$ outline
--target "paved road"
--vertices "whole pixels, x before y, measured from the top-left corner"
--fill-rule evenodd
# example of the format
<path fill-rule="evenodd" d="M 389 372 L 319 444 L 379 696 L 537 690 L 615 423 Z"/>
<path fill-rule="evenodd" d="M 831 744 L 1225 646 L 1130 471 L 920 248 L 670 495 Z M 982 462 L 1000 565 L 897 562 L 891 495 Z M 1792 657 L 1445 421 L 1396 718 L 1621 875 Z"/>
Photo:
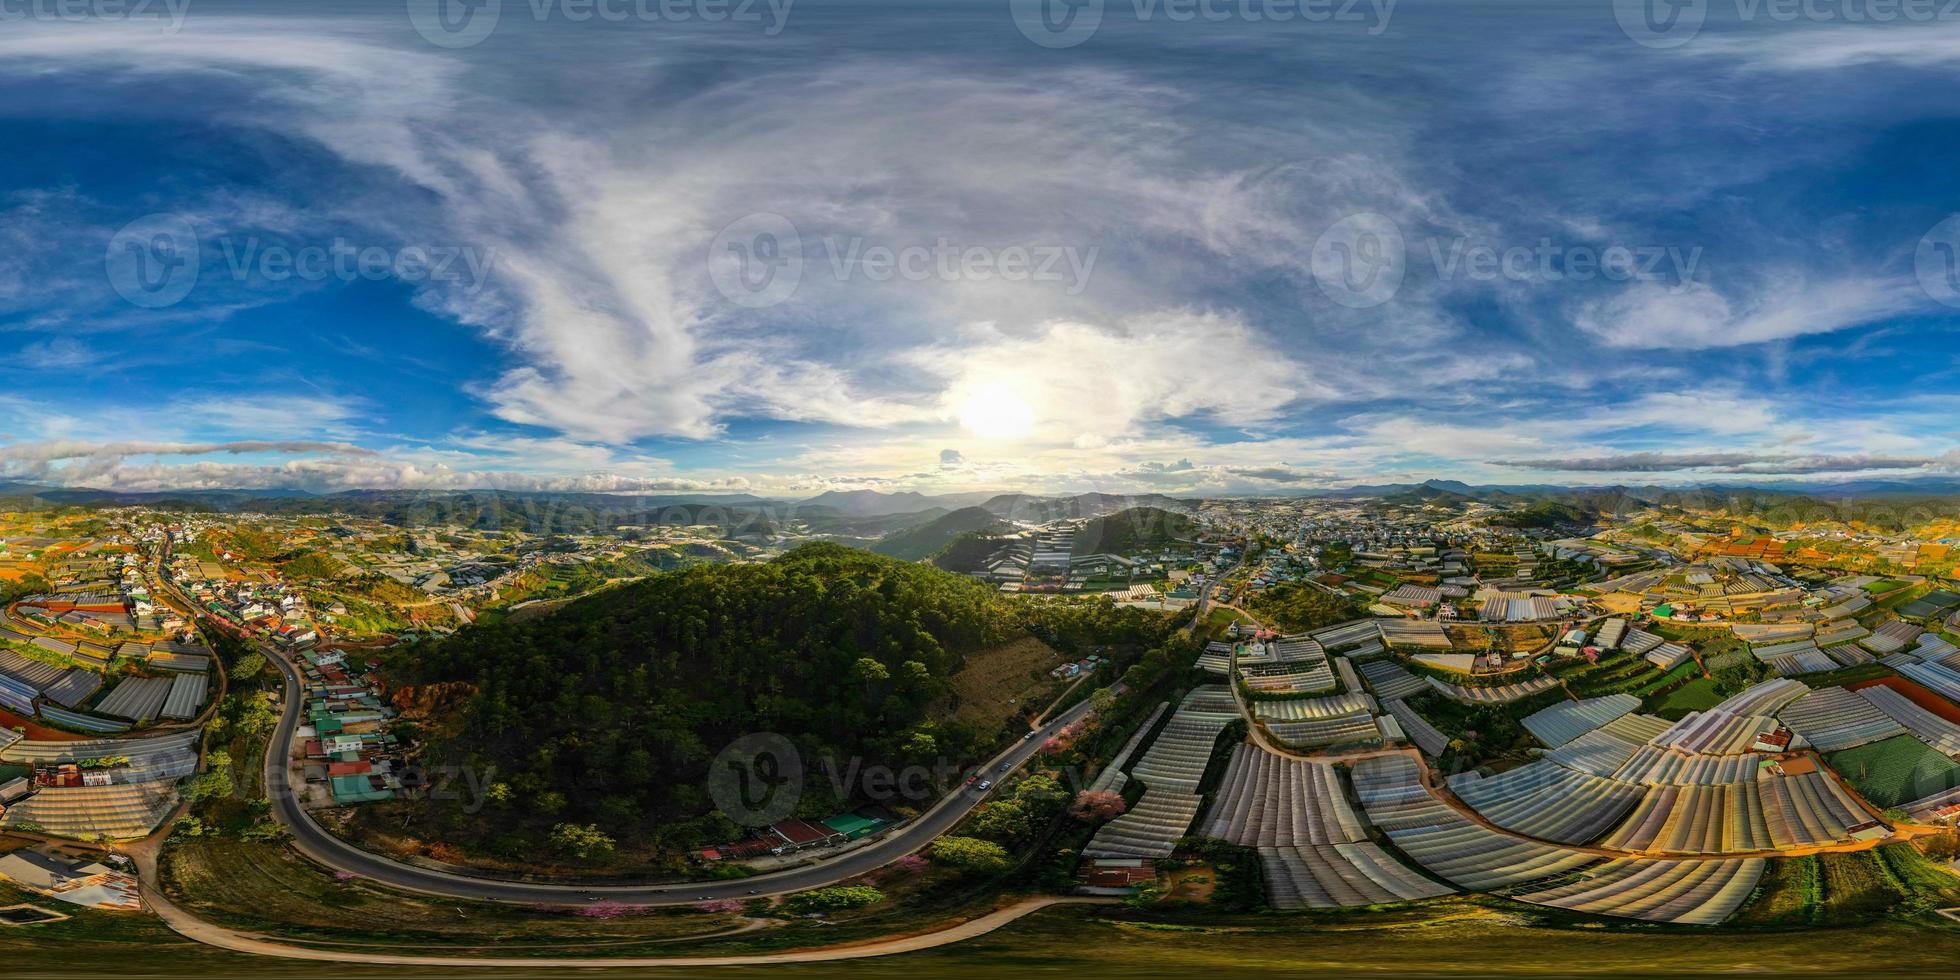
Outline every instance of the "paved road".
<path fill-rule="evenodd" d="M 266 759 L 266 787 L 277 818 L 292 832 L 297 848 L 321 864 L 406 890 L 461 898 L 527 903 L 570 903 L 599 898 L 641 905 L 682 905 L 701 901 L 773 895 L 826 886 L 872 870 L 921 849 L 954 826 L 988 795 L 968 786 L 941 799 L 930 810 L 873 843 L 849 850 L 816 864 L 735 881 L 630 885 L 569 885 L 489 879 L 408 865 L 355 847 L 321 830 L 290 789 L 288 759 L 303 705 L 298 671 L 280 651 L 267 647 L 264 651 L 284 677 L 283 712 Z M 986 763 L 983 778 L 999 780 L 1001 764 L 1015 771 L 1038 751 L 1047 734 L 1084 716 L 1092 705 L 1086 700 L 1049 720 L 1034 738 L 1019 741 Z"/>

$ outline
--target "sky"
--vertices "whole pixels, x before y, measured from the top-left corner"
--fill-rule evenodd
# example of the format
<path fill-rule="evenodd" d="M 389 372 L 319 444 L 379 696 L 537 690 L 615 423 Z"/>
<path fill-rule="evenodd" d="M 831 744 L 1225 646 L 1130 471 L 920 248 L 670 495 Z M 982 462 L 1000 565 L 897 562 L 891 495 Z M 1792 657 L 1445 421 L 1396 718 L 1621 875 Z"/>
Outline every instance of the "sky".
<path fill-rule="evenodd" d="M 1960 13 L 1912 0 L 1557 0 L 359 0 L 0 0 L 0 376 L 0 480 L 117 488 L 491 488 L 811 494 L 829 489 L 1256 494 L 1417 479 L 1578 484 L 1900 479 L 1960 473 L 1960 101 Z"/>

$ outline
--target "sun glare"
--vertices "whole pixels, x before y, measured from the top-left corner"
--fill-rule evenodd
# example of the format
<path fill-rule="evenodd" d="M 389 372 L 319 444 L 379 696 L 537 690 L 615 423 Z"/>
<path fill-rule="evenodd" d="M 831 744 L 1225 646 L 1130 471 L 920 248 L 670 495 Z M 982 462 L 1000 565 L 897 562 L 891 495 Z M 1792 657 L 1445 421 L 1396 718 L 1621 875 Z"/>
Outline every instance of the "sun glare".
<path fill-rule="evenodd" d="M 1031 430 L 1035 421 L 1034 411 L 1023 397 L 1010 386 L 997 383 L 983 386 L 973 391 L 959 406 L 957 413 L 960 425 L 980 438 L 995 439 L 1013 438 L 1025 435 Z"/>

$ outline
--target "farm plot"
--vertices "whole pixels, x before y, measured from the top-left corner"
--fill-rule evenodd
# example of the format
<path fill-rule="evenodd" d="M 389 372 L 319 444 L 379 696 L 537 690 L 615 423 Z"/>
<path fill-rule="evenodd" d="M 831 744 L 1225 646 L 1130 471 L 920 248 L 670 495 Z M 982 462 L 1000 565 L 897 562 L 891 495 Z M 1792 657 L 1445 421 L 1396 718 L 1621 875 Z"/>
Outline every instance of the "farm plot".
<path fill-rule="evenodd" d="M 1523 884 L 1572 871 L 1600 860 L 1593 855 L 1492 830 L 1469 820 L 1429 794 L 1420 784 L 1416 763 L 1402 755 L 1363 760 L 1353 767 L 1357 793 L 1371 822 L 1382 829 L 1403 853 L 1430 871 L 1470 891 L 1483 891 Z"/>
<path fill-rule="evenodd" d="M 172 781 L 73 787 L 46 787 L 27 799 L 11 805 L 0 818 L 0 827 L 11 829 L 34 827 L 45 833 L 67 837 L 121 839 L 145 836 L 163 821 L 175 802 Z"/>
<path fill-rule="evenodd" d="M 1363 712 L 1337 718 L 1301 721 L 1267 723 L 1266 727 L 1276 738 L 1290 746 L 1301 748 L 1324 748 L 1338 746 L 1376 744 L 1382 741 L 1382 735 L 1371 713 Z"/>
<path fill-rule="evenodd" d="M 1757 778 L 1762 756 L 1754 752 L 1728 755 L 1701 755 L 1671 750 L 1651 744 L 1639 747 L 1613 778 L 1643 785 L 1713 785 L 1749 781 Z"/>
<path fill-rule="evenodd" d="M 1960 764 L 1907 734 L 1829 755 L 1826 761 L 1868 800 L 1880 807 L 1901 806 L 1960 786 Z"/>
<path fill-rule="evenodd" d="M 1238 717 L 1236 706 L 1227 690 L 1219 685 L 1206 685 L 1189 693 L 1159 735 L 1132 770 L 1132 775 L 1150 788 L 1194 793 L 1201 781 L 1218 735 L 1227 724 Z"/>
<path fill-rule="evenodd" d="M 1892 686 L 1880 683 L 1854 690 L 1856 694 L 1893 719 L 1910 734 L 1941 753 L 1950 757 L 1960 756 L 1960 726 L 1916 703 L 1911 697 Z"/>
<path fill-rule="evenodd" d="M 122 681 L 101 700 L 96 709 L 100 714 L 137 721 L 154 719 L 158 717 L 172 686 L 172 681 L 167 678 L 132 678 Z"/>
<path fill-rule="evenodd" d="M 1468 704 L 1499 704 L 1513 702 L 1550 689 L 1558 685 L 1557 678 L 1542 675 L 1517 683 L 1480 687 L 1467 687 L 1446 682 L 1434 677 L 1425 677 L 1426 682 L 1436 691 L 1453 700 Z"/>
<path fill-rule="evenodd" d="M 1089 857 L 1168 857 L 1198 814 L 1202 801 L 1197 795 L 1166 790 L 1150 790 L 1131 809 L 1099 829 L 1082 853 Z"/>
<path fill-rule="evenodd" d="M 1443 625 L 1434 621 L 1388 620 L 1378 623 L 1383 642 L 1391 648 L 1408 648 L 1428 650 L 1451 650 L 1453 646 Z"/>
<path fill-rule="evenodd" d="M 1651 787 L 1624 823 L 1605 839 L 1605 846 L 1622 850 L 1679 854 L 1714 854 L 1768 850 L 1774 847 L 1757 782 L 1752 781 L 1721 785 L 1661 785 Z"/>
<path fill-rule="evenodd" d="M 1615 860 L 1579 873 L 1572 882 L 1545 890 L 1511 896 L 1520 901 L 1577 911 L 1658 922 L 1714 926 L 1731 916 L 1753 892 L 1767 863 L 1761 858 L 1718 860 Z"/>
<path fill-rule="evenodd" d="M 1917 623 L 1901 620 L 1892 620 L 1876 627 L 1870 635 L 1860 640 L 1860 644 L 1875 654 L 1882 655 L 1889 654 L 1915 645 L 1924 631 Z"/>
<path fill-rule="evenodd" d="M 1369 644 L 1379 644 L 1383 638 L 1380 627 L 1375 620 L 1364 620 L 1311 632 L 1309 636 L 1317 642 L 1328 652 L 1343 651 Z"/>
<path fill-rule="evenodd" d="M 1285 909 L 1361 906 L 1439 897 L 1453 893 L 1452 888 L 1424 877 L 1402 866 L 1373 843 L 1360 842 L 1339 844 L 1259 848 L 1270 904 Z"/>
<path fill-rule="evenodd" d="M 1431 757 L 1438 756 L 1448 747 L 1449 739 L 1405 701 L 1396 699 L 1387 702 L 1386 707 L 1389 714 L 1401 727 L 1409 740 Z"/>
<path fill-rule="evenodd" d="M 1244 683 L 1253 691 L 1280 694 L 1308 693 L 1332 690 L 1336 686 L 1333 672 L 1325 660 L 1315 663 L 1295 662 L 1247 666 L 1242 659 L 1239 674 Z"/>
<path fill-rule="evenodd" d="M 1330 844 L 1368 840 L 1367 826 L 1347 800 L 1339 775 L 1331 764 L 1282 757 L 1251 745 L 1240 745 L 1233 755 L 1205 824 L 1205 834 L 1241 845 L 1262 847 Z"/>
<path fill-rule="evenodd" d="M 1783 678 L 1758 683 L 1718 704 L 1717 708 L 1732 714 L 1743 715 L 1772 715 L 1791 701 L 1809 692 L 1810 688 L 1801 682 Z"/>
<path fill-rule="evenodd" d="M 1638 786 L 1571 770 L 1550 761 L 1542 761 L 1492 777 L 1480 777 L 1473 773 L 1453 777 L 1448 784 L 1455 794 L 1492 823 L 1531 838 L 1570 844 L 1582 844 L 1598 837 L 1616 824 L 1642 795 Z"/>
<path fill-rule="evenodd" d="M 1718 707 L 1704 712 L 1691 712 L 1661 735 L 1652 740 L 1652 746 L 1698 755 L 1729 755 L 1752 751 L 1763 733 L 1772 732 L 1781 726 L 1772 716 L 1734 713 Z"/>
<path fill-rule="evenodd" d="M 1812 772 L 1760 781 L 1765 815 L 1772 839 L 1778 850 L 1845 840 L 1849 828 L 1868 822 L 1870 818 L 1861 807 L 1824 773 Z"/>
<path fill-rule="evenodd" d="M 1082 852 L 1089 857 L 1167 857 L 1196 817 L 1203 800 L 1196 794 L 1221 731 L 1239 715 L 1228 689 L 1218 685 L 1208 685 L 1191 691 L 1131 772 L 1147 789 L 1132 809 L 1100 828 Z"/>
<path fill-rule="evenodd" d="M 1253 702 L 1254 711 L 1261 720 L 1282 721 L 1302 721 L 1345 717 L 1361 713 L 1371 713 L 1377 708 L 1373 697 L 1362 691 L 1328 697 L 1279 700 L 1259 700 Z"/>
<path fill-rule="evenodd" d="M 1568 742 L 1546 754 L 1545 758 L 1569 769 L 1601 777 L 1610 777 L 1620 770 L 1645 743 L 1667 728 L 1666 722 L 1646 715 L 1628 714 Z"/>
<path fill-rule="evenodd" d="M 1900 665 L 1896 669 L 1907 678 L 1951 701 L 1960 702 L 1960 672 L 1937 664 L 1921 663 Z"/>
<path fill-rule="evenodd" d="M 1820 752 L 1838 751 L 1904 734 L 1906 730 L 1897 720 L 1857 694 L 1841 687 L 1827 687 L 1809 693 L 1788 704 L 1778 716 L 1793 732 L 1802 737 Z"/>
<path fill-rule="evenodd" d="M 1547 747 L 1556 748 L 1639 708 L 1641 699 L 1627 694 L 1615 694 L 1603 697 L 1555 703 L 1522 719 L 1521 724 Z"/>
<path fill-rule="evenodd" d="M 1359 670 L 1376 696 L 1384 700 L 1404 699 L 1429 690 L 1425 680 L 1410 672 L 1391 659 L 1377 659 L 1361 662 Z"/>

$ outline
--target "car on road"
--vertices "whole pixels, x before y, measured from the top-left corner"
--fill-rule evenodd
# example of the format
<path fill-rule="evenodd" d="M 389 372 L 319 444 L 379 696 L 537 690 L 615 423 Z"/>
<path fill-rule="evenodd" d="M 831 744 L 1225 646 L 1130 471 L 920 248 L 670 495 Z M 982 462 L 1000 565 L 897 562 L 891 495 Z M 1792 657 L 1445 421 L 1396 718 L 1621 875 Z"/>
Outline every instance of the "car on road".
<path fill-rule="evenodd" d="M 1031 730 L 1024 736 L 1024 740 L 1032 740 L 1040 733 L 1037 731 Z"/>
<path fill-rule="evenodd" d="M 979 791 L 984 792 L 990 789 L 993 784 L 993 780 L 981 780 L 975 788 Z"/>
<path fill-rule="evenodd" d="M 1012 765 L 1010 762 L 1003 762 L 997 767 L 997 771 L 1003 773 L 1007 772 L 1011 769 Z"/>

